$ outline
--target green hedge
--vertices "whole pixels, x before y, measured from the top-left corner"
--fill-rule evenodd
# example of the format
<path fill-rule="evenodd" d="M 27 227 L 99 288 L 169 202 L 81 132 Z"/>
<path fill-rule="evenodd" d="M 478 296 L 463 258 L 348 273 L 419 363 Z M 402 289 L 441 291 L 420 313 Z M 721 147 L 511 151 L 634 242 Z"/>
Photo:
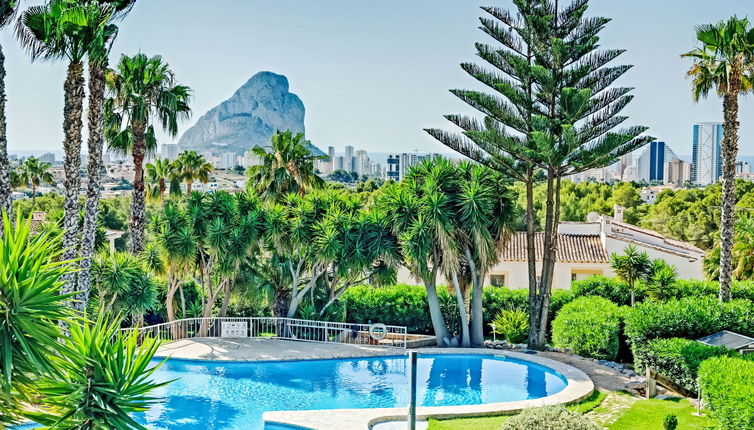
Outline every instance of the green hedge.
<path fill-rule="evenodd" d="M 528 289 L 511 289 L 504 287 L 485 287 L 483 294 L 483 318 L 485 323 L 485 327 L 488 328 L 493 319 L 503 310 L 520 309 L 528 311 Z M 571 291 L 559 289 L 555 289 L 552 293 L 550 307 L 550 318 L 552 319 L 564 305 L 572 301 L 574 297 Z"/>
<path fill-rule="evenodd" d="M 621 329 L 622 309 L 611 301 L 602 297 L 592 296 L 579 298 L 563 306 L 553 322 L 553 341 L 556 347 L 571 348 L 575 354 L 600 359 L 613 360 L 617 357 L 619 346 L 619 337 Z"/>
<path fill-rule="evenodd" d="M 703 344 L 694 340 L 678 338 L 670 339 L 654 339 L 647 342 L 646 347 L 642 349 L 643 353 L 640 361 L 643 366 L 649 366 L 689 391 L 698 392 L 697 381 L 698 366 L 704 361 L 712 357 L 733 355 L 737 353 L 724 347 L 716 347 Z"/>
<path fill-rule="evenodd" d="M 664 302 L 647 302 L 639 304 L 628 312 L 625 319 L 625 334 L 634 356 L 635 366 L 640 369 L 646 367 L 643 361 L 647 353 L 647 343 L 652 339 L 675 338 L 695 339 L 724 330 L 729 330 L 749 336 L 754 335 L 754 305 L 751 301 L 738 299 L 728 303 L 722 303 L 714 297 L 688 297 L 683 299 Z"/>
<path fill-rule="evenodd" d="M 612 302 L 621 306 L 627 306 L 631 304 L 630 299 L 630 290 L 627 284 L 614 278 L 608 278 L 604 276 L 593 276 L 583 280 L 576 281 L 571 284 L 571 291 L 575 297 L 599 296 L 609 300 Z M 641 300 L 643 297 L 637 293 L 637 300 Z"/>
<path fill-rule="evenodd" d="M 754 362 L 740 358 L 726 357 L 717 357 L 704 361 L 699 368 L 699 384 L 702 396 L 712 411 L 713 417 L 717 419 L 721 427 L 727 429 L 754 429 Z"/>

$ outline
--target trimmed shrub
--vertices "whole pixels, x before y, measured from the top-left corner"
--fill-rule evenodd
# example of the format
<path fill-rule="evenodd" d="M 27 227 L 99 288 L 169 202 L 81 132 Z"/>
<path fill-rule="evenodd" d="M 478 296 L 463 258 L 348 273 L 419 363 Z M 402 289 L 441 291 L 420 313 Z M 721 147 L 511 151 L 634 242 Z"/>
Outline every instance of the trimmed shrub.
<path fill-rule="evenodd" d="M 552 406 L 554 407 L 531 408 L 524 410 L 519 414 L 510 418 L 503 423 L 500 430 L 597 430 L 598 427 L 580 414 L 568 410 L 562 406 Z"/>
<path fill-rule="evenodd" d="M 646 347 L 641 349 L 641 356 L 635 357 L 635 369 L 643 369 L 648 365 L 687 390 L 698 393 L 697 380 L 697 373 L 700 364 L 707 359 L 718 356 L 729 356 L 737 353 L 724 347 L 716 347 L 703 344 L 693 340 L 678 338 L 670 339 L 655 339 L 647 342 Z"/>
<path fill-rule="evenodd" d="M 663 421 L 663 426 L 664 430 L 676 430 L 678 426 L 678 419 L 676 415 L 674 414 L 668 414 L 670 415 L 666 415 Z"/>
<path fill-rule="evenodd" d="M 422 286 L 396 285 L 391 287 L 377 288 L 369 286 L 358 286 L 349 288 L 339 299 L 346 305 L 346 321 L 353 323 L 379 322 L 389 325 L 407 326 L 409 333 L 421 333 L 432 334 L 433 330 L 427 300 L 426 289 Z"/>
<path fill-rule="evenodd" d="M 621 328 L 621 316 L 623 312 L 618 306 L 607 299 L 595 296 L 579 298 L 564 306 L 557 315 L 553 323 L 553 341 L 556 347 L 571 348 L 577 355 L 601 359 L 613 360 L 617 357 L 619 346 L 619 336 Z"/>
<path fill-rule="evenodd" d="M 529 323 L 528 319 L 529 317 L 526 311 L 519 309 L 512 309 L 510 310 L 503 310 L 498 314 L 490 325 L 494 325 L 493 331 L 497 334 L 502 335 L 506 341 L 513 344 L 524 343 L 527 339 Z"/>
<path fill-rule="evenodd" d="M 717 357 L 704 361 L 699 368 L 699 384 L 702 396 L 709 406 L 712 412 L 712 416 L 717 419 L 722 428 L 729 429 L 754 429 L 754 362 L 740 358 L 726 357 Z"/>
<path fill-rule="evenodd" d="M 736 300 L 726 303 L 722 303 L 714 297 L 688 297 L 683 299 L 664 302 L 647 302 L 639 304 L 629 310 L 625 318 L 625 334 L 632 349 L 635 357 L 642 357 L 642 350 L 650 339 L 681 337 L 682 338 L 695 339 L 726 329 L 750 336 L 754 335 L 754 304 L 747 300 Z"/>
<path fill-rule="evenodd" d="M 621 306 L 626 306 L 630 305 L 630 291 L 629 287 L 626 283 L 613 278 L 609 278 L 604 276 L 593 276 L 583 280 L 573 282 L 571 285 L 571 290 L 575 298 L 576 297 L 598 296 L 609 300 L 612 302 Z M 637 300 L 643 299 L 637 290 Z"/>

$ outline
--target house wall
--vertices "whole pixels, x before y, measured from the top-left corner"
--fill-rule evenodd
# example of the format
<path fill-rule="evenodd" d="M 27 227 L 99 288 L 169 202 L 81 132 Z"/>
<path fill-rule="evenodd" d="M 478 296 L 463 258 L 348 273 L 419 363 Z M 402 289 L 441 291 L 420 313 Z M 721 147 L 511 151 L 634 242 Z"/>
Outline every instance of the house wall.
<path fill-rule="evenodd" d="M 572 277 L 574 274 L 577 280 L 585 279 L 594 275 L 600 275 L 611 276 L 613 275 L 607 263 L 569 263 L 557 262 L 555 268 L 553 287 L 555 289 L 570 289 Z M 497 265 L 489 272 L 485 281 L 485 286 L 491 285 L 490 276 L 500 274 L 505 275 L 505 287 L 513 289 L 523 289 L 528 288 L 528 262 L 523 262 L 514 261 L 512 262 L 502 262 Z M 397 278 L 398 283 L 415 284 L 421 284 L 421 282 L 413 278 L 405 267 L 401 267 L 398 271 Z M 443 276 L 438 276 L 437 285 L 444 285 L 448 283 Z M 540 262 L 537 265 L 537 272 L 541 271 L 542 266 Z"/>
<path fill-rule="evenodd" d="M 633 244 L 639 252 L 646 252 L 651 259 L 661 259 L 676 268 L 679 279 L 704 279 L 703 264 L 702 256 L 692 262 L 689 258 L 674 254 L 664 252 L 654 248 L 642 246 L 639 244 Z M 606 237 L 604 242 L 607 252 L 611 255 L 614 253 L 621 254 L 630 243 L 620 240 Z M 613 272 L 611 270 L 608 276 L 612 276 Z"/>

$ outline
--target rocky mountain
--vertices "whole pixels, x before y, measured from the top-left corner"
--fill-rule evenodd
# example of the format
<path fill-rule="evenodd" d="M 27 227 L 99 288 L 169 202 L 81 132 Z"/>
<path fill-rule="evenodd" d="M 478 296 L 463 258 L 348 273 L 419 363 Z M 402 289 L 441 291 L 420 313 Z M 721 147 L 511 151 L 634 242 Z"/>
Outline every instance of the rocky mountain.
<path fill-rule="evenodd" d="M 183 134 L 178 143 L 180 150 L 210 151 L 216 153 L 230 152 L 238 154 L 242 154 L 257 145 L 268 146 L 271 135 L 277 130 L 291 130 L 295 132 L 304 132 L 305 106 L 297 95 L 289 92 L 289 82 L 285 76 L 269 72 L 260 72 L 252 77 L 228 99 L 206 113 L 190 128 Z M 312 145 L 311 150 L 315 155 L 325 155 L 322 151 Z"/>

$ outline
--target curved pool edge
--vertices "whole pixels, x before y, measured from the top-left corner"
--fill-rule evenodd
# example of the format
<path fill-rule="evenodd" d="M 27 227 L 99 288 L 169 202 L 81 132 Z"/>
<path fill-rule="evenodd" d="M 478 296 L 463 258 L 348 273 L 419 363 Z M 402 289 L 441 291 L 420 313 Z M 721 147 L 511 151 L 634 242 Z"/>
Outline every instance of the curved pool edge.
<path fill-rule="evenodd" d="M 577 403 L 591 395 L 595 388 L 593 381 L 581 370 L 555 360 L 528 354 L 490 349 L 440 348 L 423 348 L 418 351 L 422 354 L 475 354 L 508 357 L 541 365 L 558 373 L 568 381 L 566 387 L 556 394 L 536 399 L 475 405 L 420 407 L 417 408 L 417 419 L 439 418 L 443 419 L 480 416 L 511 415 L 518 413 L 525 408 Z M 374 425 L 389 421 L 405 421 L 408 407 L 397 407 L 395 408 L 310 410 L 306 411 L 268 411 L 263 414 L 264 423 L 281 424 L 304 430 L 369 430 Z"/>

